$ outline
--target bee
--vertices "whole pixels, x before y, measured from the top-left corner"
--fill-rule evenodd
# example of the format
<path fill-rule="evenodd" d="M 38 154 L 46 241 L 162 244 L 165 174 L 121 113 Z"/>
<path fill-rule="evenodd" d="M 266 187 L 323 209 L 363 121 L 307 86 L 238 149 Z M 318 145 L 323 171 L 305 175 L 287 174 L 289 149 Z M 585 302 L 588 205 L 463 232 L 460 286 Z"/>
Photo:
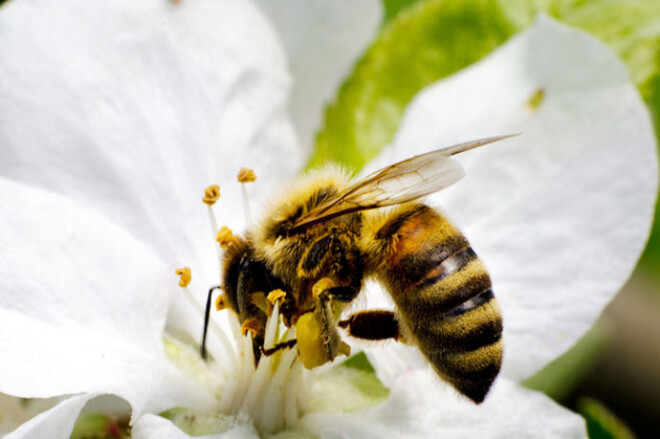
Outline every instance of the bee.
<path fill-rule="evenodd" d="M 415 156 L 377 171 L 354 183 L 342 171 L 332 167 L 312 173 L 296 181 L 281 199 L 272 204 L 260 224 L 236 239 L 225 254 L 223 264 L 223 299 L 238 316 L 243 328 L 253 332 L 256 361 L 280 349 L 297 347 L 300 360 L 309 369 L 332 361 L 349 350 L 341 338 L 339 328 L 356 338 L 370 340 L 394 339 L 417 347 L 440 377 L 475 403 L 482 402 L 499 372 L 502 360 L 502 319 L 487 270 L 465 237 L 437 210 L 421 202 L 421 198 L 449 186 L 463 177 L 462 167 L 450 156 L 511 136 L 499 136 L 469 142 Z M 287 292 L 279 310 L 286 326 L 296 326 L 296 339 L 264 350 L 264 330 L 268 314 L 265 298 L 267 293 L 277 289 Z M 341 312 L 360 294 L 365 278 L 374 278 L 385 287 L 393 299 L 395 310 L 363 310 L 341 320 Z"/>

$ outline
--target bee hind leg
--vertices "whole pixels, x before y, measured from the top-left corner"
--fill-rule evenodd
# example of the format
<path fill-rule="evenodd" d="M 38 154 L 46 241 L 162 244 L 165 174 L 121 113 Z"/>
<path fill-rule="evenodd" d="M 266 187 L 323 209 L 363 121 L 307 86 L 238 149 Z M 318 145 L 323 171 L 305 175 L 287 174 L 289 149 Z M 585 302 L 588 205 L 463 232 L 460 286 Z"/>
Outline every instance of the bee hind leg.
<path fill-rule="evenodd" d="M 374 340 L 372 341 L 391 339 L 407 344 L 408 338 L 394 312 L 386 310 L 367 310 L 354 313 L 347 319 L 339 322 L 338 326 L 346 330 L 350 336 L 366 340 Z"/>

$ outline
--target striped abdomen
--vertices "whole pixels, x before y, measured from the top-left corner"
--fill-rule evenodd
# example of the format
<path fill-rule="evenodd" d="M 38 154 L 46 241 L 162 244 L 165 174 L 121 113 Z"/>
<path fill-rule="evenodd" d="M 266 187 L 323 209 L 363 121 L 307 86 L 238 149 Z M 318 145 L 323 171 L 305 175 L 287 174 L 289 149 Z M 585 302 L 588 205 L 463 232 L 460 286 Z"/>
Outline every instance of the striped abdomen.
<path fill-rule="evenodd" d="M 380 271 L 381 278 L 388 286 L 402 319 L 422 352 L 432 364 L 436 372 L 459 391 L 477 403 L 483 401 L 500 368 L 502 356 L 502 318 L 492 291 L 490 278 L 484 266 L 463 235 L 435 211 L 427 206 L 419 205 L 406 212 L 398 212 L 389 222 L 389 233 L 386 225 L 379 233 L 379 239 L 390 239 L 391 245 L 390 257 Z"/>

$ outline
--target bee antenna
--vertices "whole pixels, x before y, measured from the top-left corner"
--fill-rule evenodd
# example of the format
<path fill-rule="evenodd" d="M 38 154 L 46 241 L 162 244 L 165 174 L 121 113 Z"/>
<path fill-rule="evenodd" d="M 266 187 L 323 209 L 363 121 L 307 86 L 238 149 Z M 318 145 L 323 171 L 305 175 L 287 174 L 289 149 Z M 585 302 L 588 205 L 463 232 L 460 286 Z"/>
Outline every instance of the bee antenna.
<path fill-rule="evenodd" d="M 208 292 L 206 304 L 205 308 L 204 321 L 203 331 L 201 343 L 200 352 L 201 357 L 205 360 L 207 359 L 206 348 L 206 342 L 208 326 L 209 326 L 210 312 L 213 292 L 217 289 L 222 289 L 222 286 L 215 286 L 210 288 Z"/>

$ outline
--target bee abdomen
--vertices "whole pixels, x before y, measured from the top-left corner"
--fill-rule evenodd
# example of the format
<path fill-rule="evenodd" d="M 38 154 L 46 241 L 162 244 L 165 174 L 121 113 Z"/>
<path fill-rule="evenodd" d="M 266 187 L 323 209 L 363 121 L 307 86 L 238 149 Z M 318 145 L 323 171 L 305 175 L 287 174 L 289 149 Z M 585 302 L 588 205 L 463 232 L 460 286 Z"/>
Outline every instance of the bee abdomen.
<path fill-rule="evenodd" d="M 482 401 L 499 371 L 502 357 L 502 321 L 499 309 L 493 293 L 490 279 L 483 264 L 470 246 L 452 253 L 417 279 L 408 279 L 410 283 L 407 289 L 395 299 L 420 349 L 430 361 L 436 371 L 459 391 L 477 403 Z M 440 251 L 433 248 L 432 252 Z"/>
<path fill-rule="evenodd" d="M 378 276 L 386 285 L 398 308 L 399 317 L 409 331 L 410 337 L 430 362 L 438 374 L 462 393 L 477 403 L 483 400 L 499 371 L 502 358 L 502 321 L 499 308 L 493 294 L 491 280 L 484 265 L 461 232 L 450 224 L 438 211 L 422 204 L 404 206 L 392 213 L 374 236 L 376 250 L 382 249 L 383 261 L 378 267 Z"/>

